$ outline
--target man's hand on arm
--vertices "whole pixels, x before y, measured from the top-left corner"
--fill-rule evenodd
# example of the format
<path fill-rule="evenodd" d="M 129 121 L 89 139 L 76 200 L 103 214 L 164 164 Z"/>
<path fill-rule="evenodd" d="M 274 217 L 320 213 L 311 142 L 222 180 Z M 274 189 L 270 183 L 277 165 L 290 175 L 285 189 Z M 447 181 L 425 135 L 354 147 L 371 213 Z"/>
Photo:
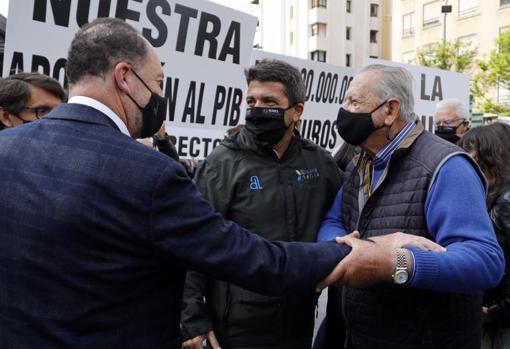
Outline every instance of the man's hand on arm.
<path fill-rule="evenodd" d="M 183 342 L 182 347 L 184 349 L 203 349 L 204 347 L 203 342 L 206 341 L 212 349 L 221 349 L 220 345 L 215 336 L 214 331 L 209 331 L 208 333 L 201 335 Z"/>
<path fill-rule="evenodd" d="M 350 246 L 352 250 L 336 267 L 328 276 L 328 277 L 319 284 L 317 288 L 321 289 L 333 283 L 337 282 L 352 287 L 362 288 L 383 282 L 392 282 L 394 273 L 396 268 L 396 249 L 408 246 L 415 246 L 422 249 L 440 252 L 447 251 L 443 247 L 425 238 L 399 232 L 365 240 L 359 239 L 359 232 L 356 231 L 346 236 L 337 238 L 337 242 Z M 410 275 L 414 266 L 412 265 L 413 259 L 409 251 L 405 249 L 406 259 L 406 264 Z"/>
<path fill-rule="evenodd" d="M 382 246 L 385 246 L 394 249 L 400 248 L 404 248 L 407 246 L 414 246 L 419 248 L 423 250 L 428 250 L 438 252 L 446 252 L 446 248 L 438 244 L 433 241 L 423 237 L 404 233 L 400 232 L 396 232 L 391 234 L 369 238 L 372 241 Z"/>

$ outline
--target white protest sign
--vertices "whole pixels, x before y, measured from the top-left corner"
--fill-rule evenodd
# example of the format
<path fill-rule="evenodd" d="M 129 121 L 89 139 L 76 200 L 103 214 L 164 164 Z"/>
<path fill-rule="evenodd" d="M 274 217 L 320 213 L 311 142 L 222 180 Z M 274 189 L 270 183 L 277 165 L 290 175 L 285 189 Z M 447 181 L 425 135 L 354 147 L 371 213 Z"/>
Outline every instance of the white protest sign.
<path fill-rule="evenodd" d="M 402 67 L 406 69 L 413 75 L 414 79 L 415 112 L 421 120 L 426 129 L 433 132 L 434 128 L 434 121 L 435 107 L 438 102 L 444 99 L 457 98 L 469 109 L 470 81 L 468 75 L 437 69 L 376 59 L 368 58 L 365 61 L 365 65 L 375 64 L 379 64 Z"/>
<path fill-rule="evenodd" d="M 18 71 L 39 71 L 65 82 L 65 66 L 68 48 L 74 35 L 80 27 L 98 17 L 117 17 L 132 25 L 156 48 L 162 62 L 165 75 L 163 90 L 168 99 L 167 132 L 177 138 L 176 146 L 180 156 L 202 158 L 211 152 L 213 144 L 218 143 L 227 129 L 238 124 L 244 114 L 245 104 L 243 95 L 246 85 L 243 70 L 249 65 L 256 26 L 256 17 L 204 0 L 58 0 L 25 0 L 21 1 L 10 1 L 7 25 L 3 72 L 5 76 Z"/>
<path fill-rule="evenodd" d="M 303 137 L 309 139 L 327 150 L 332 151 L 340 146 L 343 142 L 336 129 L 336 120 L 339 109 L 349 85 L 355 73 L 354 69 L 308 60 L 271 53 L 258 50 L 253 50 L 252 64 L 263 59 L 276 59 L 284 61 L 296 67 L 300 70 L 306 86 L 306 100 L 300 130 Z"/>

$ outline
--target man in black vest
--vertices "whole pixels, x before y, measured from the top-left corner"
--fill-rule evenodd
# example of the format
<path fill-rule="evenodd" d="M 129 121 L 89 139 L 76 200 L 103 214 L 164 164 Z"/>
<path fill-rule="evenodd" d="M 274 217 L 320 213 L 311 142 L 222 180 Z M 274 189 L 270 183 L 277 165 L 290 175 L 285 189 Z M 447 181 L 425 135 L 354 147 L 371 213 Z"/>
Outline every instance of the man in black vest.
<path fill-rule="evenodd" d="M 362 153 L 348 166 L 345 181 L 323 223 L 319 235 L 319 240 L 330 240 L 357 230 L 362 238 L 353 242 L 353 253 L 340 264 L 337 271 L 345 284 L 342 297 L 342 306 L 351 343 L 354 348 L 480 348 L 481 300 L 479 292 L 497 284 L 502 275 L 504 260 L 485 209 L 485 181 L 476 164 L 458 147 L 424 130 L 413 111 L 414 101 L 411 75 L 404 68 L 373 65 L 365 68 L 354 78 L 347 92 L 337 120 L 338 132 L 346 142 L 361 147 Z M 350 263 L 363 255 L 363 248 L 384 236 L 396 232 L 425 237 L 445 247 L 447 252 L 441 253 L 413 247 L 395 248 L 393 273 L 376 286 L 367 287 L 378 266 L 373 262 L 357 267 Z"/>

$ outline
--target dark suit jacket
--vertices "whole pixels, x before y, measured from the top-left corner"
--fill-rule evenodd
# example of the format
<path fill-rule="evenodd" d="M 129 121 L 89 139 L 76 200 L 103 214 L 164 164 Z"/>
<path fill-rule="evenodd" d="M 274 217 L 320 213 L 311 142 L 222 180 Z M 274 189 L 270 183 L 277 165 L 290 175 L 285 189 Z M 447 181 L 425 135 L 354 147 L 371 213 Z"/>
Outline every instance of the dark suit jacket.
<path fill-rule="evenodd" d="M 184 271 L 190 268 L 262 293 L 307 292 L 324 277 L 347 252 L 347 248 L 331 243 L 271 243 L 222 218 L 202 197 L 178 163 L 122 134 L 104 114 L 88 106 L 69 104 L 62 105 L 40 121 L 0 132 L 0 348 L 180 348 L 179 318 Z"/>

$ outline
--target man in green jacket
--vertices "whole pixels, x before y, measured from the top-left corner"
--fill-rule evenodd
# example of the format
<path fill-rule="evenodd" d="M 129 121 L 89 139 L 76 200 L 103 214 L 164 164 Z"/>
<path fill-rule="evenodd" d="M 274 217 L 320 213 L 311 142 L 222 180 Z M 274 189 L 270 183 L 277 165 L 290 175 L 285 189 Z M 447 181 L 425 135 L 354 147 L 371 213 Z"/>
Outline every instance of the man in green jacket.
<path fill-rule="evenodd" d="M 305 87 L 299 71 L 285 62 L 273 60 L 264 60 L 247 70 L 246 75 L 248 81 L 246 124 L 244 128 L 228 136 L 207 158 L 198 168 L 195 179 L 199 189 L 217 210 L 227 218 L 271 240 L 313 242 L 324 216 L 341 184 L 341 175 L 329 153 L 313 143 L 300 137 L 296 126 L 303 112 L 305 96 Z M 318 294 L 305 294 L 280 298 L 264 296 L 219 280 L 214 280 L 196 272 L 188 272 L 184 293 L 182 324 L 184 348 L 201 348 L 205 340 L 211 348 L 241 348 L 288 349 L 310 348 L 313 333 L 314 311 Z"/>

